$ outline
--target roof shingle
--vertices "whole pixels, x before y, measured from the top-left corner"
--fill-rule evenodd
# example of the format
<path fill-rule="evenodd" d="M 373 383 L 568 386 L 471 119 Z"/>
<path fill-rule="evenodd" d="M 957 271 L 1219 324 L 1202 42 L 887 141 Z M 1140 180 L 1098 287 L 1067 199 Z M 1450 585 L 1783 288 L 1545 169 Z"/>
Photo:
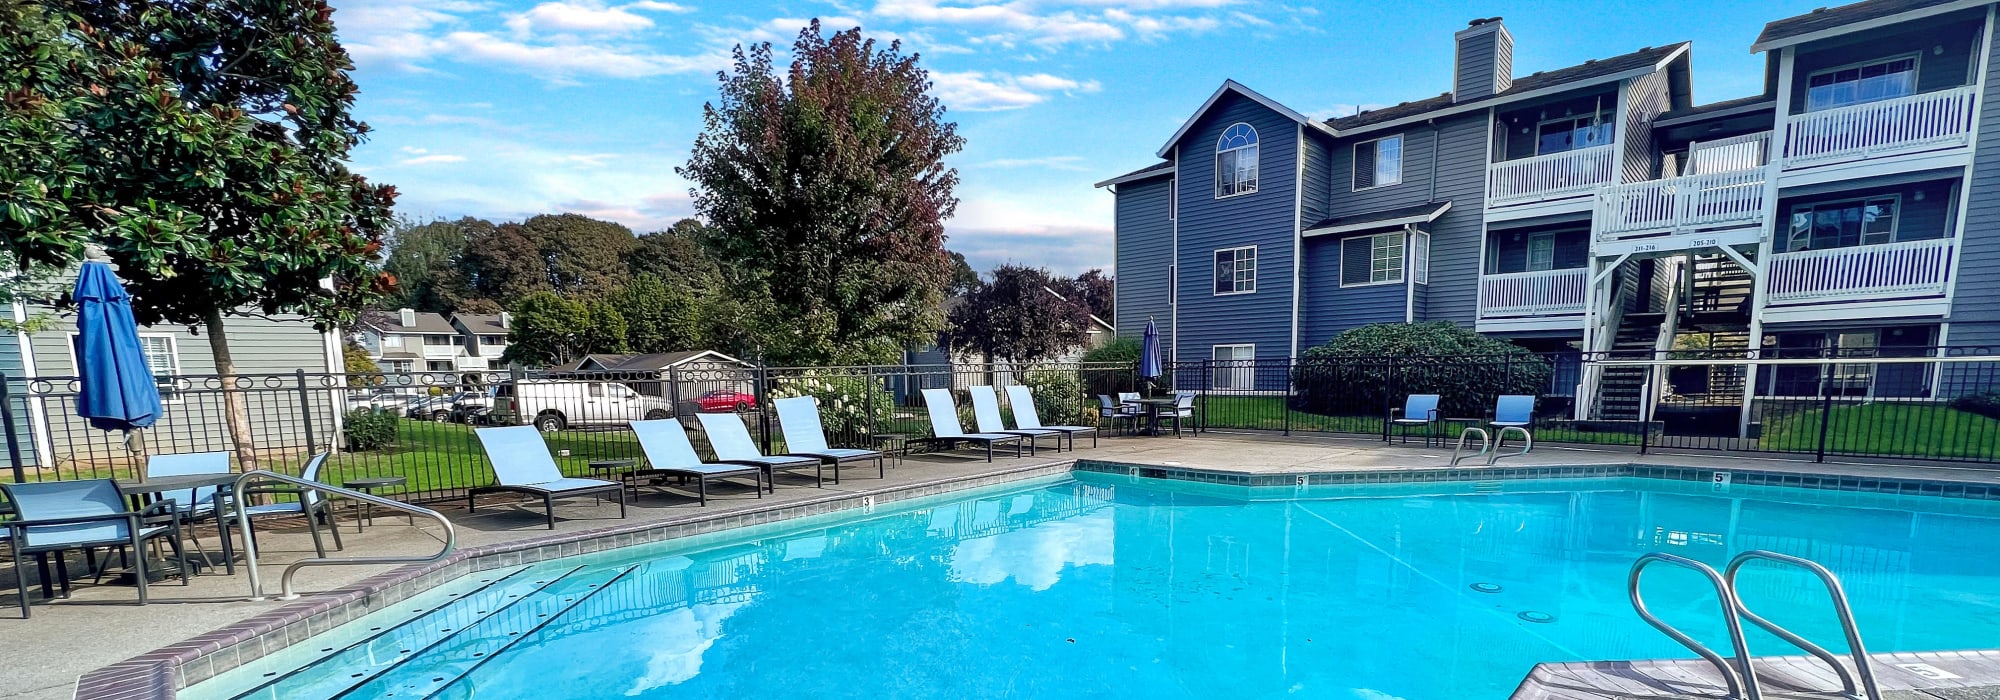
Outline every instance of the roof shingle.
<path fill-rule="evenodd" d="M 1887 17 L 1911 11 L 1948 4 L 1957 0 L 1866 0 L 1836 7 L 1820 7 L 1809 13 L 1767 23 L 1755 43 L 1759 45 L 1859 22 Z"/>
<path fill-rule="evenodd" d="M 1515 79 L 1507 90 L 1485 97 L 1455 102 L 1449 92 L 1433 97 L 1376 110 L 1366 111 L 1349 117 L 1327 120 L 1326 124 L 1337 130 L 1348 130 L 1419 115 L 1451 107 L 1503 100 L 1529 92 L 1563 84 L 1588 80 L 1653 66 L 1691 42 L 1684 41 L 1661 47 L 1648 47 L 1630 53 L 1555 70 L 1540 72 Z"/>

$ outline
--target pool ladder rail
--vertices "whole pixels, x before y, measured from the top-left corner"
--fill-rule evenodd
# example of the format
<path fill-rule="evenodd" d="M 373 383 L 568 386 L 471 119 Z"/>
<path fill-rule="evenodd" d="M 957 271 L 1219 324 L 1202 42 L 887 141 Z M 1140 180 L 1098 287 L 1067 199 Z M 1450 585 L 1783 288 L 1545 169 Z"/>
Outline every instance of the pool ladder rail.
<path fill-rule="evenodd" d="M 1524 445 L 1519 452 L 1503 454 L 1485 429 L 1477 426 L 1470 426 L 1463 429 L 1457 440 L 1449 466 L 1455 467 L 1463 459 L 1487 456 L 1485 465 L 1491 466 L 1501 459 L 1526 455 L 1533 449 L 1534 443 L 1532 433 L 1519 426 L 1506 426 L 1499 429 L 1498 436 L 1499 440 L 1504 441 L 1510 433 L 1519 435 Z M 1468 438 L 1476 435 L 1479 442 L 1479 450 L 1473 454 L 1461 456 Z"/>
<path fill-rule="evenodd" d="M 1628 595 L 1636 613 L 1646 622 L 1715 666 L 1723 678 L 1729 698 L 1740 700 L 1763 700 L 1741 621 L 1745 619 L 1820 660 L 1831 668 L 1842 684 L 1841 695 L 1854 700 L 1882 700 L 1879 687 L 1842 585 L 1831 571 L 1811 560 L 1766 550 L 1749 550 L 1734 556 L 1721 573 L 1704 563 L 1681 556 L 1656 552 L 1639 556 L 1628 574 Z M 1817 577 L 1828 590 L 1856 671 L 1850 673 L 1835 654 L 1752 612 L 1741 602 L 1736 580 L 1744 565 L 1759 560 L 1802 568 Z M 1648 611 L 1641 590 L 1641 577 L 1647 565 L 1660 563 L 1692 570 L 1704 576 L 1716 591 L 1735 656 L 1734 663 Z"/>
<path fill-rule="evenodd" d="M 455 528 L 447 518 L 436 511 L 380 496 L 339 487 L 312 480 L 265 470 L 256 470 L 243 474 L 234 481 L 232 493 L 241 494 L 282 492 L 295 494 L 303 500 L 308 489 L 325 497 L 338 496 L 431 519 L 442 528 L 441 548 L 435 554 L 416 556 L 317 557 L 298 560 L 285 568 L 281 577 L 281 601 L 299 598 L 294 586 L 294 578 L 299 569 L 315 566 L 431 563 L 443 560 L 455 550 L 457 541 Z M 244 507 L 245 499 L 237 498 L 234 517 L 243 535 L 248 577 L 253 601 L 265 600 L 255 540 L 251 535 L 251 521 Z M 288 485 L 292 488 L 271 489 L 272 484 Z"/>

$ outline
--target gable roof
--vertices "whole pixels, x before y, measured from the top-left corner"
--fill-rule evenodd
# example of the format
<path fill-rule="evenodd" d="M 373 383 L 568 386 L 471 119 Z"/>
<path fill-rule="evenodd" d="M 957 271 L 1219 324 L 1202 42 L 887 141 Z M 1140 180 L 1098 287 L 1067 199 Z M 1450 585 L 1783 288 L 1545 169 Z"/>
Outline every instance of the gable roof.
<path fill-rule="evenodd" d="M 456 335 L 460 332 L 454 327 L 440 314 L 429 312 L 414 312 L 415 324 L 403 325 L 400 310 L 386 310 L 372 309 L 364 313 L 361 322 L 383 333 L 404 334 L 447 334 Z"/>
<path fill-rule="evenodd" d="M 625 371 L 647 371 L 664 370 L 689 364 L 699 361 L 710 363 L 726 363 L 749 366 L 750 364 L 715 351 L 703 350 L 662 353 L 623 354 L 590 354 L 580 359 L 573 369 L 577 371 L 594 370 Z"/>
<path fill-rule="evenodd" d="M 1296 111 L 1260 94 L 1233 80 L 1226 81 L 1197 109 L 1155 154 L 1164 159 L 1200 118 L 1226 94 L 1233 93 L 1249 99 L 1298 123 L 1320 128 L 1318 124 L 1303 114 Z"/>
<path fill-rule="evenodd" d="M 1432 222 L 1451 208 L 1450 201 L 1440 201 L 1321 220 L 1305 228 L 1301 234 L 1308 236 L 1334 234 L 1377 229 Z"/>
<path fill-rule="evenodd" d="M 1458 101 L 1449 92 L 1433 97 L 1326 121 L 1326 126 L 1341 134 L 1411 118 L 1442 115 L 1529 97 L 1539 93 L 1617 80 L 1663 69 L 1688 52 L 1691 42 L 1683 41 L 1660 47 L 1648 47 L 1629 53 L 1604 59 L 1594 59 L 1577 65 L 1516 78 L 1508 89 L 1486 97 Z"/>
<path fill-rule="evenodd" d="M 1809 13 L 1767 23 L 1750 50 L 1755 53 L 1854 31 L 1872 26 L 1910 20 L 1989 4 L 1990 0 L 1865 0 L 1847 5 L 1818 8 Z"/>
<path fill-rule="evenodd" d="M 1697 121 L 1706 118 L 1730 116 L 1775 109 L 1775 98 L 1769 95 L 1759 94 L 1664 112 L 1657 116 L 1654 121 L 1654 128 L 1677 125 L 1684 122 Z"/>
<path fill-rule="evenodd" d="M 468 331 L 475 334 L 507 334 L 508 328 L 502 323 L 501 314 L 468 314 L 462 313 L 453 315 L 452 319 Z"/>
<path fill-rule="evenodd" d="M 1158 163 L 1095 183 L 1093 187 L 1100 188 L 1108 186 L 1173 174 L 1176 170 L 1176 164 L 1172 161 L 1163 161 Z"/>

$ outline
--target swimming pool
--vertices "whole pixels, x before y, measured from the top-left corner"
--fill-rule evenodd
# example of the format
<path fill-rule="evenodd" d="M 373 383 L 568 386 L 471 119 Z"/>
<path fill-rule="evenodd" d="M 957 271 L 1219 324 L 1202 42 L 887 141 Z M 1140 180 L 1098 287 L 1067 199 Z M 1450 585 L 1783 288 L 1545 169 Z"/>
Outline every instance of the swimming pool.
<path fill-rule="evenodd" d="M 1506 698 L 1536 662 L 1693 656 L 1639 621 L 1626 601 L 1625 574 L 1639 553 L 1664 550 L 1719 565 L 1737 550 L 1769 549 L 1819 560 L 1843 578 L 1871 652 L 1986 648 L 2000 640 L 2000 564 L 1989 552 L 2000 536 L 2000 502 L 1627 478 L 1249 489 L 1079 473 L 1074 478 L 934 497 L 872 514 L 837 514 L 688 542 L 665 542 L 471 575 L 182 691 L 188 698 L 686 698 L 761 697 L 1024 698 L 1247 698 L 1280 696 L 1408 700 Z M 1838 652 L 1839 634 L 1822 589 L 1802 572 L 1752 568 L 1742 576 L 1745 604 Z M 1647 597 L 1655 613 L 1726 650 L 1714 597 L 1694 574 L 1658 568 L 1647 575 Z M 1758 630 L 1751 645 L 1758 654 L 1797 654 Z"/>

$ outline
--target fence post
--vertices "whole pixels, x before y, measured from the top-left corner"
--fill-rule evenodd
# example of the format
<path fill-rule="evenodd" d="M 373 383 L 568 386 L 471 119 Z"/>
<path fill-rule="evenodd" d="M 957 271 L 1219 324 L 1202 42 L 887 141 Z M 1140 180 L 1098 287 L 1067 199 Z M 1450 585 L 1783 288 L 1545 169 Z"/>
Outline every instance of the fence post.
<path fill-rule="evenodd" d="M 1285 392 L 1281 399 L 1280 407 L 1284 415 L 1284 435 L 1289 436 L 1292 431 L 1292 410 L 1289 404 L 1291 397 L 1290 385 L 1291 367 L 1291 358 L 1287 358 L 1285 367 L 1286 373 Z"/>
<path fill-rule="evenodd" d="M 768 409 L 768 376 L 767 369 L 760 352 L 757 364 L 755 392 L 759 417 L 759 425 L 762 435 L 762 449 L 767 455 L 773 452 L 773 443 L 771 434 L 770 413 Z"/>
<path fill-rule="evenodd" d="M 317 443 L 315 438 L 310 397 L 310 391 L 307 385 L 306 373 L 303 368 L 295 369 L 297 389 L 301 406 L 302 427 L 305 433 L 308 458 L 317 451 Z"/>
<path fill-rule="evenodd" d="M 679 372 L 677 367 L 671 365 L 667 371 L 668 388 L 667 392 L 672 416 L 677 422 L 685 417 L 681 415 L 681 404 L 679 396 Z"/>
<path fill-rule="evenodd" d="M 1833 364 L 1821 364 L 1821 423 L 1818 438 L 1815 459 L 1815 463 L 1824 463 L 1830 429 L 1830 423 L 1832 403 L 1832 386 Z"/>
<path fill-rule="evenodd" d="M 11 398 L 11 390 L 9 378 L 5 373 L 0 373 L 0 422 L 4 422 L 4 432 L 15 483 L 25 483 L 25 469 L 22 461 Z M 21 584 L 24 591 L 27 584 Z"/>
<path fill-rule="evenodd" d="M 1384 419 L 1381 424 L 1381 437 L 1384 442 L 1388 442 L 1390 438 L 1390 422 L 1388 418 L 1395 405 L 1397 373 L 1397 364 L 1395 356 L 1389 356 L 1385 382 L 1384 405 L 1380 407 L 1380 414 Z"/>
<path fill-rule="evenodd" d="M 1652 422 L 1644 406 L 1642 406 L 1639 417 L 1639 427 L 1641 434 L 1641 440 L 1639 448 L 1639 454 L 1644 455 L 1648 454 L 1650 438 L 1650 427 Z M 1653 386 L 1652 378 L 1658 367 L 1649 364 L 1646 368 L 1646 386 Z M 1652 400 L 1657 401 L 1657 397 Z"/>
<path fill-rule="evenodd" d="M 1202 377 L 1195 384 L 1202 387 L 1204 396 L 1212 394 L 1215 389 L 1213 379 L 1213 357 L 1202 359 Z M 1204 426 L 1209 425 L 1208 412 L 1208 401 L 1202 400 L 1201 421 Z M 1178 366 L 1174 371 L 1178 372 Z"/>
<path fill-rule="evenodd" d="M 873 365 L 866 365 L 864 369 L 864 375 L 865 417 L 864 430 L 865 434 L 863 442 L 872 444 L 876 430 L 873 400 L 875 385 Z"/>

